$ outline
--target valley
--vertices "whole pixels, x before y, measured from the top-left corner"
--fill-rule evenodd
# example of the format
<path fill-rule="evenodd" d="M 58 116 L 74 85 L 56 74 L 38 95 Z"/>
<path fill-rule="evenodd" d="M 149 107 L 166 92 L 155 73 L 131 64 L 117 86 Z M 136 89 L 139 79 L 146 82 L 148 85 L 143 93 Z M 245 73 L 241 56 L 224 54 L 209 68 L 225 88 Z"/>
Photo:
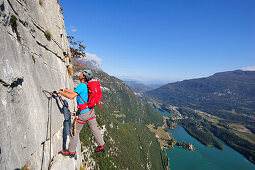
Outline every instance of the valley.
<path fill-rule="evenodd" d="M 150 104 L 159 109 L 171 113 L 171 116 L 168 122 L 170 128 L 180 124 L 190 135 L 194 137 L 206 146 L 214 146 L 221 150 L 224 149 L 222 143 L 218 141 L 215 137 L 217 137 L 223 141 L 228 145 L 246 157 L 250 162 L 255 163 L 255 136 L 254 132 L 255 118 L 254 120 L 255 112 L 255 102 L 254 98 L 255 84 L 255 72 L 237 70 L 237 71 L 218 73 L 207 78 L 187 80 L 181 82 L 171 83 L 157 89 L 143 93 L 144 95 L 143 100 L 147 100 Z"/>

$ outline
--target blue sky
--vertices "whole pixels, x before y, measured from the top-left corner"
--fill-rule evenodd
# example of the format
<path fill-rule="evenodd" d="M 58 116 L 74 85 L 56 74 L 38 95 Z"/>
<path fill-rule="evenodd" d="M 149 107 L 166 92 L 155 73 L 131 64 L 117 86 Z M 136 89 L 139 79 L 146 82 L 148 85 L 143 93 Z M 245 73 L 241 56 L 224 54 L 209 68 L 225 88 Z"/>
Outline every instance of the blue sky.
<path fill-rule="evenodd" d="M 67 0 L 60 1 L 63 10 L 67 34 L 72 35 L 83 41 L 86 46 L 86 52 L 100 58 L 102 62 L 102 69 L 109 74 L 118 77 L 128 77 L 132 79 L 147 80 L 151 80 L 155 81 L 159 80 L 172 81 L 209 76 L 217 72 L 228 71 L 250 67 L 255 69 L 255 0 L 77 0 L 73 1 Z"/>

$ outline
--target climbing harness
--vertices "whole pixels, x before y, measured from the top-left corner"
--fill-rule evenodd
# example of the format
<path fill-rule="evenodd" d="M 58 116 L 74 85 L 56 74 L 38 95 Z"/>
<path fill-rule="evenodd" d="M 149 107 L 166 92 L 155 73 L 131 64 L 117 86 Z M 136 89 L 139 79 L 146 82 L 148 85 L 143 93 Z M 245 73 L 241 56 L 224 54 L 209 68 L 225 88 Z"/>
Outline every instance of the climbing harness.
<path fill-rule="evenodd" d="M 88 121 L 84 120 L 83 120 L 79 118 L 77 119 L 77 123 L 84 124 Z M 95 118 L 95 116 L 90 118 L 87 120 L 91 120 Z"/>
<path fill-rule="evenodd" d="M 83 120 L 79 118 L 80 113 L 81 111 L 89 108 L 87 103 L 84 101 L 80 95 L 79 93 L 78 95 L 84 103 L 85 104 L 81 104 L 77 105 L 78 111 L 77 110 L 78 115 L 76 119 L 75 120 L 77 121 L 74 121 L 81 124 L 85 124 L 87 121 L 87 120 Z M 93 107 L 90 112 L 89 114 L 91 114 L 93 111 L 94 107 Z M 95 118 L 95 116 L 88 119 L 89 120 L 91 120 Z"/>

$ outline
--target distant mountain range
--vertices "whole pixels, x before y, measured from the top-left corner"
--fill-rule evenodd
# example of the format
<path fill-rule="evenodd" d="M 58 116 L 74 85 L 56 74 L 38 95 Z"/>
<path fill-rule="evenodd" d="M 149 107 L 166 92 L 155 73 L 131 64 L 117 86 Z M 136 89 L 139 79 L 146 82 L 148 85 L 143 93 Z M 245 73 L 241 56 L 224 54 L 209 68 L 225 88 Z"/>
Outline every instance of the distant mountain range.
<path fill-rule="evenodd" d="M 97 57 L 91 57 L 90 53 L 88 56 L 75 59 L 74 66 L 75 64 L 78 68 L 75 69 L 77 70 L 84 69 L 84 67 L 90 69 L 97 71 L 103 71 L 101 67 L 101 65 L 98 61 Z"/>
<path fill-rule="evenodd" d="M 252 125 L 255 125 L 255 71 L 249 71 L 235 70 L 237 71 L 232 71 L 217 73 L 209 77 L 196 79 L 186 80 L 178 82 L 172 83 L 167 84 L 157 89 L 152 90 L 144 93 L 145 95 L 154 99 L 166 105 L 172 105 L 182 107 L 188 107 L 193 109 L 197 109 L 208 112 L 223 118 L 230 118 L 231 120 L 241 122 Z"/>
<path fill-rule="evenodd" d="M 139 83 L 135 81 L 124 81 L 133 91 L 137 93 L 144 92 L 151 90 L 152 90 L 154 89 L 141 83 Z"/>
<path fill-rule="evenodd" d="M 141 93 L 151 90 L 161 87 L 164 84 L 149 84 L 145 85 L 144 83 L 141 83 L 137 81 L 133 80 L 124 80 L 124 81 L 133 91 L 137 93 Z"/>

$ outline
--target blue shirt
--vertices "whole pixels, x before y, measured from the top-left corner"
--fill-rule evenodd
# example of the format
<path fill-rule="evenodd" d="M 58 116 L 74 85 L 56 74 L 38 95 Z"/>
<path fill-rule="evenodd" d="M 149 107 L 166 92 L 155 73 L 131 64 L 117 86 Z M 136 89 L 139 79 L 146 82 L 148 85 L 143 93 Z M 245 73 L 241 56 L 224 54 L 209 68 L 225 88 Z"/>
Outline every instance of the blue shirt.
<path fill-rule="evenodd" d="M 87 85 L 85 83 L 81 83 L 76 87 L 77 88 L 73 91 L 79 94 L 77 97 L 77 104 L 84 104 L 84 101 L 83 103 L 82 99 L 86 102 L 88 102 L 88 92 Z M 82 110 L 81 113 L 85 113 L 89 111 L 91 109 L 87 108 L 89 109 Z M 80 94 L 81 98 L 79 96 Z"/>

